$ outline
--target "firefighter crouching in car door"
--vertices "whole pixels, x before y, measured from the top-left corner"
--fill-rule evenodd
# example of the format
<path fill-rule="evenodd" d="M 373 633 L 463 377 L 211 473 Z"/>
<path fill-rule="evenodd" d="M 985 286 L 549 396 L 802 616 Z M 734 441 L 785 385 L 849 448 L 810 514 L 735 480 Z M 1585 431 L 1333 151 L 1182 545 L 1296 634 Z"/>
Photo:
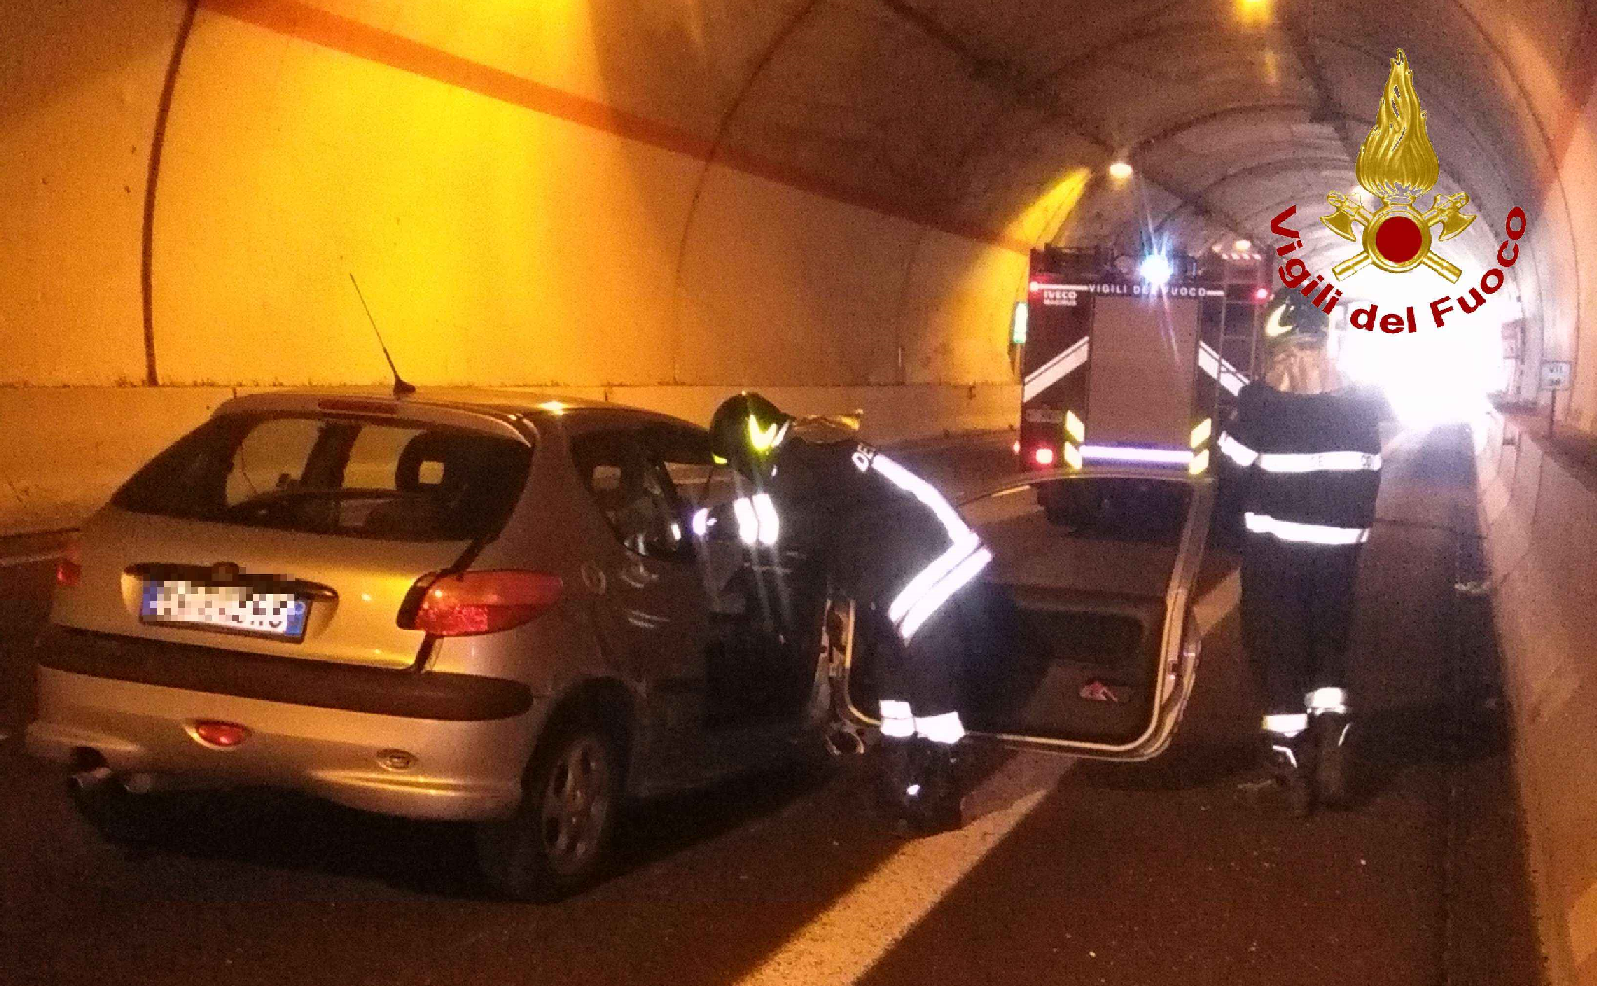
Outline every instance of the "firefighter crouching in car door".
<path fill-rule="evenodd" d="M 814 555 L 836 588 L 853 596 L 858 612 L 857 633 L 871 635 L 880 671 L 883 788 L 890 808 L 915 829 L 932 832 L 958 826 L 961 794 L 954 750 L 965 733 L 957 710 L 956 681 L 966 649 L 961 638 L 962 589 L 975 578 L 993 557 L 947 501 L 929 483 L 886 456 L 856 441 L 851 429 L 830 418 L 793 418 L 756 393 L 743 393 L 725 401 L 710 424 L 715 450 L 752 484 L 752 492 L 733 505 L 744 543 L 796 543 Z"/>
<path fill-rule="evenodd" d="M 1227 501 L 1242 505 L 1245 536 L 1242 567 L 1242 625 L 1245 650 L 1262 684 L 1267 703 L 1262 743 L 1268 785 L 1285 796 L 1294 813 L 1306 814 L 1315 802 L 1336 805 L 1347 800 L 1349 709 L 1346 687 L 1346 662 L 1358 557 L 1373 522 L 1381 469 L 1379 426 L 1382 405 L 1375 393 L 1344 386 L 1327 352 L 1324 321 L 1281 327 L 1277 316 L 1270 324 L 1278 330 L 1265 381 L 1251 383 L 1239 393 L 1237 414 L 1218 442 L 1227 462 L 1222 478 Z"/>

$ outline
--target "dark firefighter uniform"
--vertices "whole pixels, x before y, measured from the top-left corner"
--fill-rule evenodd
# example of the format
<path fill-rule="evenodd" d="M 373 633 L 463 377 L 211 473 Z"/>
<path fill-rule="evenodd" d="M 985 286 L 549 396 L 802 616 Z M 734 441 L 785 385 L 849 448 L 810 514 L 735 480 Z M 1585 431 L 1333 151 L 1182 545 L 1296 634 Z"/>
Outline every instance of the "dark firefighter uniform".
<path fill-rule="evenodd" d="M 1262 684 L 1268 706 L 1263 724 L 1270 772 L 1290 792 L 1296 810 L 1306 811 L 1316 796 L 1325 804 L 1344 800 L 1348 703 L 1345 689 L 1346 659 L 1360 546 L 1368 540 L 1374 518 L 1381 465 L 1379 427 L 1383 404 L 1373 392 L 1342 386 L 1325 353 L 1323 334 L 1292 340 L 1276 358 L 1266 382 L 1249 383 L 1238 395 L 1238 412 L 1217 443 L 1227 462 L 1223 476 L 1227 501 L 1243 510 L 1242 618 L 1245 649 Z"/>
<path fill-rule="evenodd" d="M 993 558 L 949 503 L 929 483 L 889 457 L 833 429 L 828 441 L 814 440 L 813 419 L 792 419 L 755 394 L 742 394 L 723 404 L 711 426 L 718 453 L 736 464 L 740 456 L 754 461 L 737 472 L 749 479 L 752 490 L 732 505 L 739 536 L 747 545 L 800 545 L 836 588 L 856 600 L 859 634 L 869 634 L 881 678 L 880 710 L 886 783 L 898 809 L 915 821 L 937 828 L 957 824 L 958 792 L 953 776 L 952 750 L 965 733 L 957 708 L 956 682 L 965 648 L 962 638 L 962 591 Z"/>

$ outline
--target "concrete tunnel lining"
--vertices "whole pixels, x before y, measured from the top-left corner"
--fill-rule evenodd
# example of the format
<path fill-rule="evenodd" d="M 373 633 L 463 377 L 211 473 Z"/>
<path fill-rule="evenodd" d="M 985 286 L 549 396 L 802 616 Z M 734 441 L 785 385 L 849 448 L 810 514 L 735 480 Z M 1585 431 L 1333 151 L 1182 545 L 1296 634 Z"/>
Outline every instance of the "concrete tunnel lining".
<path fill-rule="evenodd" d="M 1031 244 L 1108 241 L 1136 250 L 1151 216 L 1187 249 L 1235 236 L 1264 241 L 1269 217 L 1292 201 L 1310 213 L 1322 199 L 1343 129 L 1359 136 L 1392 48 L 1408 47 L 1441 158 L 1482 209 L 1470 253 L 1496 246 L 1486 233 L 1513 202 L 1533 212 L 1520 291 L 1551 352 L 1573 352 L 1583 297 L 1571 221 L 1551 215 L 1568 194 L 1556 169 L 1561 147 L 1590 142 L 1589 127 L 1567 109 L 1586 95 L 1547 97 L 1519 80 L 1562 64 L 1582 82 L 1575 53 L 1592 28 L 1572 4 L 1548 0 L 1526 14 L 1567 29 L 1530 39 L 1495 5 L 1433 0 L 1400 14 L 1376 3 L 1127 4 L 1089 19 L 1036 0 L 798 0 L 753 11 L 708 0 L 642 8 L 614 0 L 550 8 L 540 20 L 498 7 L 205 0 L 176 87 L 153 225 L 149 307 L 161 382 L 173 385 L 379 384 L 384 368 L 364 337 L 345 275 L 358 272 L 409 375 L 423 381 L 568 387 L 777 386 L 1013 386 L 1005 329 Z M 129 283 L 89 271 L 73 305 L 58 297 L 1 301 L 8 336 L 34 324 L 65 324 L 0 368 L 7 385 L 102 385 L 144 379 L 141 354 L 99 344 L 103 331 L 133 332 L 124 315 L 105 324 L 86 310 L 127 312 Z M 102 105 L 41 115 L 39 126 L 64 133 L 95 113 L 148 129 L 152 106 L 128 103 L 123 75 L 159 92 L 158 47 L 170 54 L 185 4 L 157 0 L 29 26 L 28 4 L 9 17 L 22 51 L 49 38 L 68 51 L 163 28 L 164 44 L 64 70 L 62 89 L 104 94 Z M 59 263 L 77 245 L 125 270 L 133 237 L 125 215 L 94 214 L 85 201 L 29 260 Z M 1103 163 L 1124 151 L 1140 171 L 1127 188 L 1100 177 Z M 1240 24 L 1237 11 L 1262 4 L 1280 23 Z M 1583 386 L 1570 413 L 1584 422 L 1594 401 Z M 1272 181 L 1255 177 L 1262 157 L 1278 162 Z M 520 253 L 560 257 L 561 274 Z M 214 346 L 217 325 L 243 354 Z M 26 194 L 15 173 L 7 199 Z"/>

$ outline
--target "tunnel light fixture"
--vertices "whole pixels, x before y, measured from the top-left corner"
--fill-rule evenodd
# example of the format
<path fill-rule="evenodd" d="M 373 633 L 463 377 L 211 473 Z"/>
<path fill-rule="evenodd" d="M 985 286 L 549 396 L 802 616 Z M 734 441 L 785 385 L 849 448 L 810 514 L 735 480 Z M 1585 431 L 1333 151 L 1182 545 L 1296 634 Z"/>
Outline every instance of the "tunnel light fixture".
<path fill-rule="evenodd" d="M 1173 266 L 1167 257 L 1159 253 L 1153 253 L 1144 257 L 1139 266 L 1139 273 L 1144 280 L 1153 285 L 1164 285 L 1170 280 L 1174 272 Z"/>
<path fill-rule="evenodd" d="M 1028 336 L 1029 314 L 1028 302 L 1020 301 L 1015 304 L 1012 321 L 1010 341 L 1012 345 L 1024 345 L 1027 341 Z"/>
<path fill-rule="evenodd" d="M 1108 166 L 1108 172 L 1111 177 L 1117 180 L 1125 180 L 1130 178 L 1133 173 L 1133 168 L 1131 164 L 1124 160 L 1116 160 Z"/>
<path fill-rule="evenodd" d="M 1238 19 L 1246 24 L 1260 24 L 1269 22 L 1272 4 L 1270 0 L 1234 0 L 1235 8 Z"/>

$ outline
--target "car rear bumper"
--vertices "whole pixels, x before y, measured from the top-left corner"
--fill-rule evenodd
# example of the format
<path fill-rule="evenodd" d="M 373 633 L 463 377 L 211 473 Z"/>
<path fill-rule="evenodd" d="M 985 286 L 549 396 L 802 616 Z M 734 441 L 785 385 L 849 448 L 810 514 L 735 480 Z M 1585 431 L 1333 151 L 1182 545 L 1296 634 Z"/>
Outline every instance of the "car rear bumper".
<path fill-rule="evenodd" d="M 393 677 L 396 693 L 385 694 L 382 677 L 365 680 L 351 692 L 349 683 L 320 692 L 320 704 L 273 700 L 303 687 L 301 672 L 326 686 L 325 668 L 274 668 L 265 678 L 245 675 L 225 691 L 202 670 L 169 671 L 194 655 L 173 653 L 169 647 L 116 638 L 120 654 L 94 635 L 51 632 L 41 638 L 37 719 L 27 728 L 27 750 L 39 758 L 68 764 L 96 756 L 117 773 L 160 785 L 265 785 L 301 790 L 348 806 L 388 814 L 429 819 L 480 819 L 507 816 L 518 803 L 525 757 L 545 707 L 529 693 L 506 706 L 504 698 L 484 700 L 477 711 L 514 711 L 494 718 L 461 718 L 473 703 L 457 694 L 420 699 L 410 679 L 435 677 L 411 672 L 378 672 Z M 247 726 L 251 736 L 237 747 L 221 749 L 204 744 L 192 731 L 196 720 L 219 720 Z M 189 676 L 198 687 L 176 687 L 174 682 L 138 679 Z M 455 712 L 456 718 L 425 718 L 415 712 Z"/>

